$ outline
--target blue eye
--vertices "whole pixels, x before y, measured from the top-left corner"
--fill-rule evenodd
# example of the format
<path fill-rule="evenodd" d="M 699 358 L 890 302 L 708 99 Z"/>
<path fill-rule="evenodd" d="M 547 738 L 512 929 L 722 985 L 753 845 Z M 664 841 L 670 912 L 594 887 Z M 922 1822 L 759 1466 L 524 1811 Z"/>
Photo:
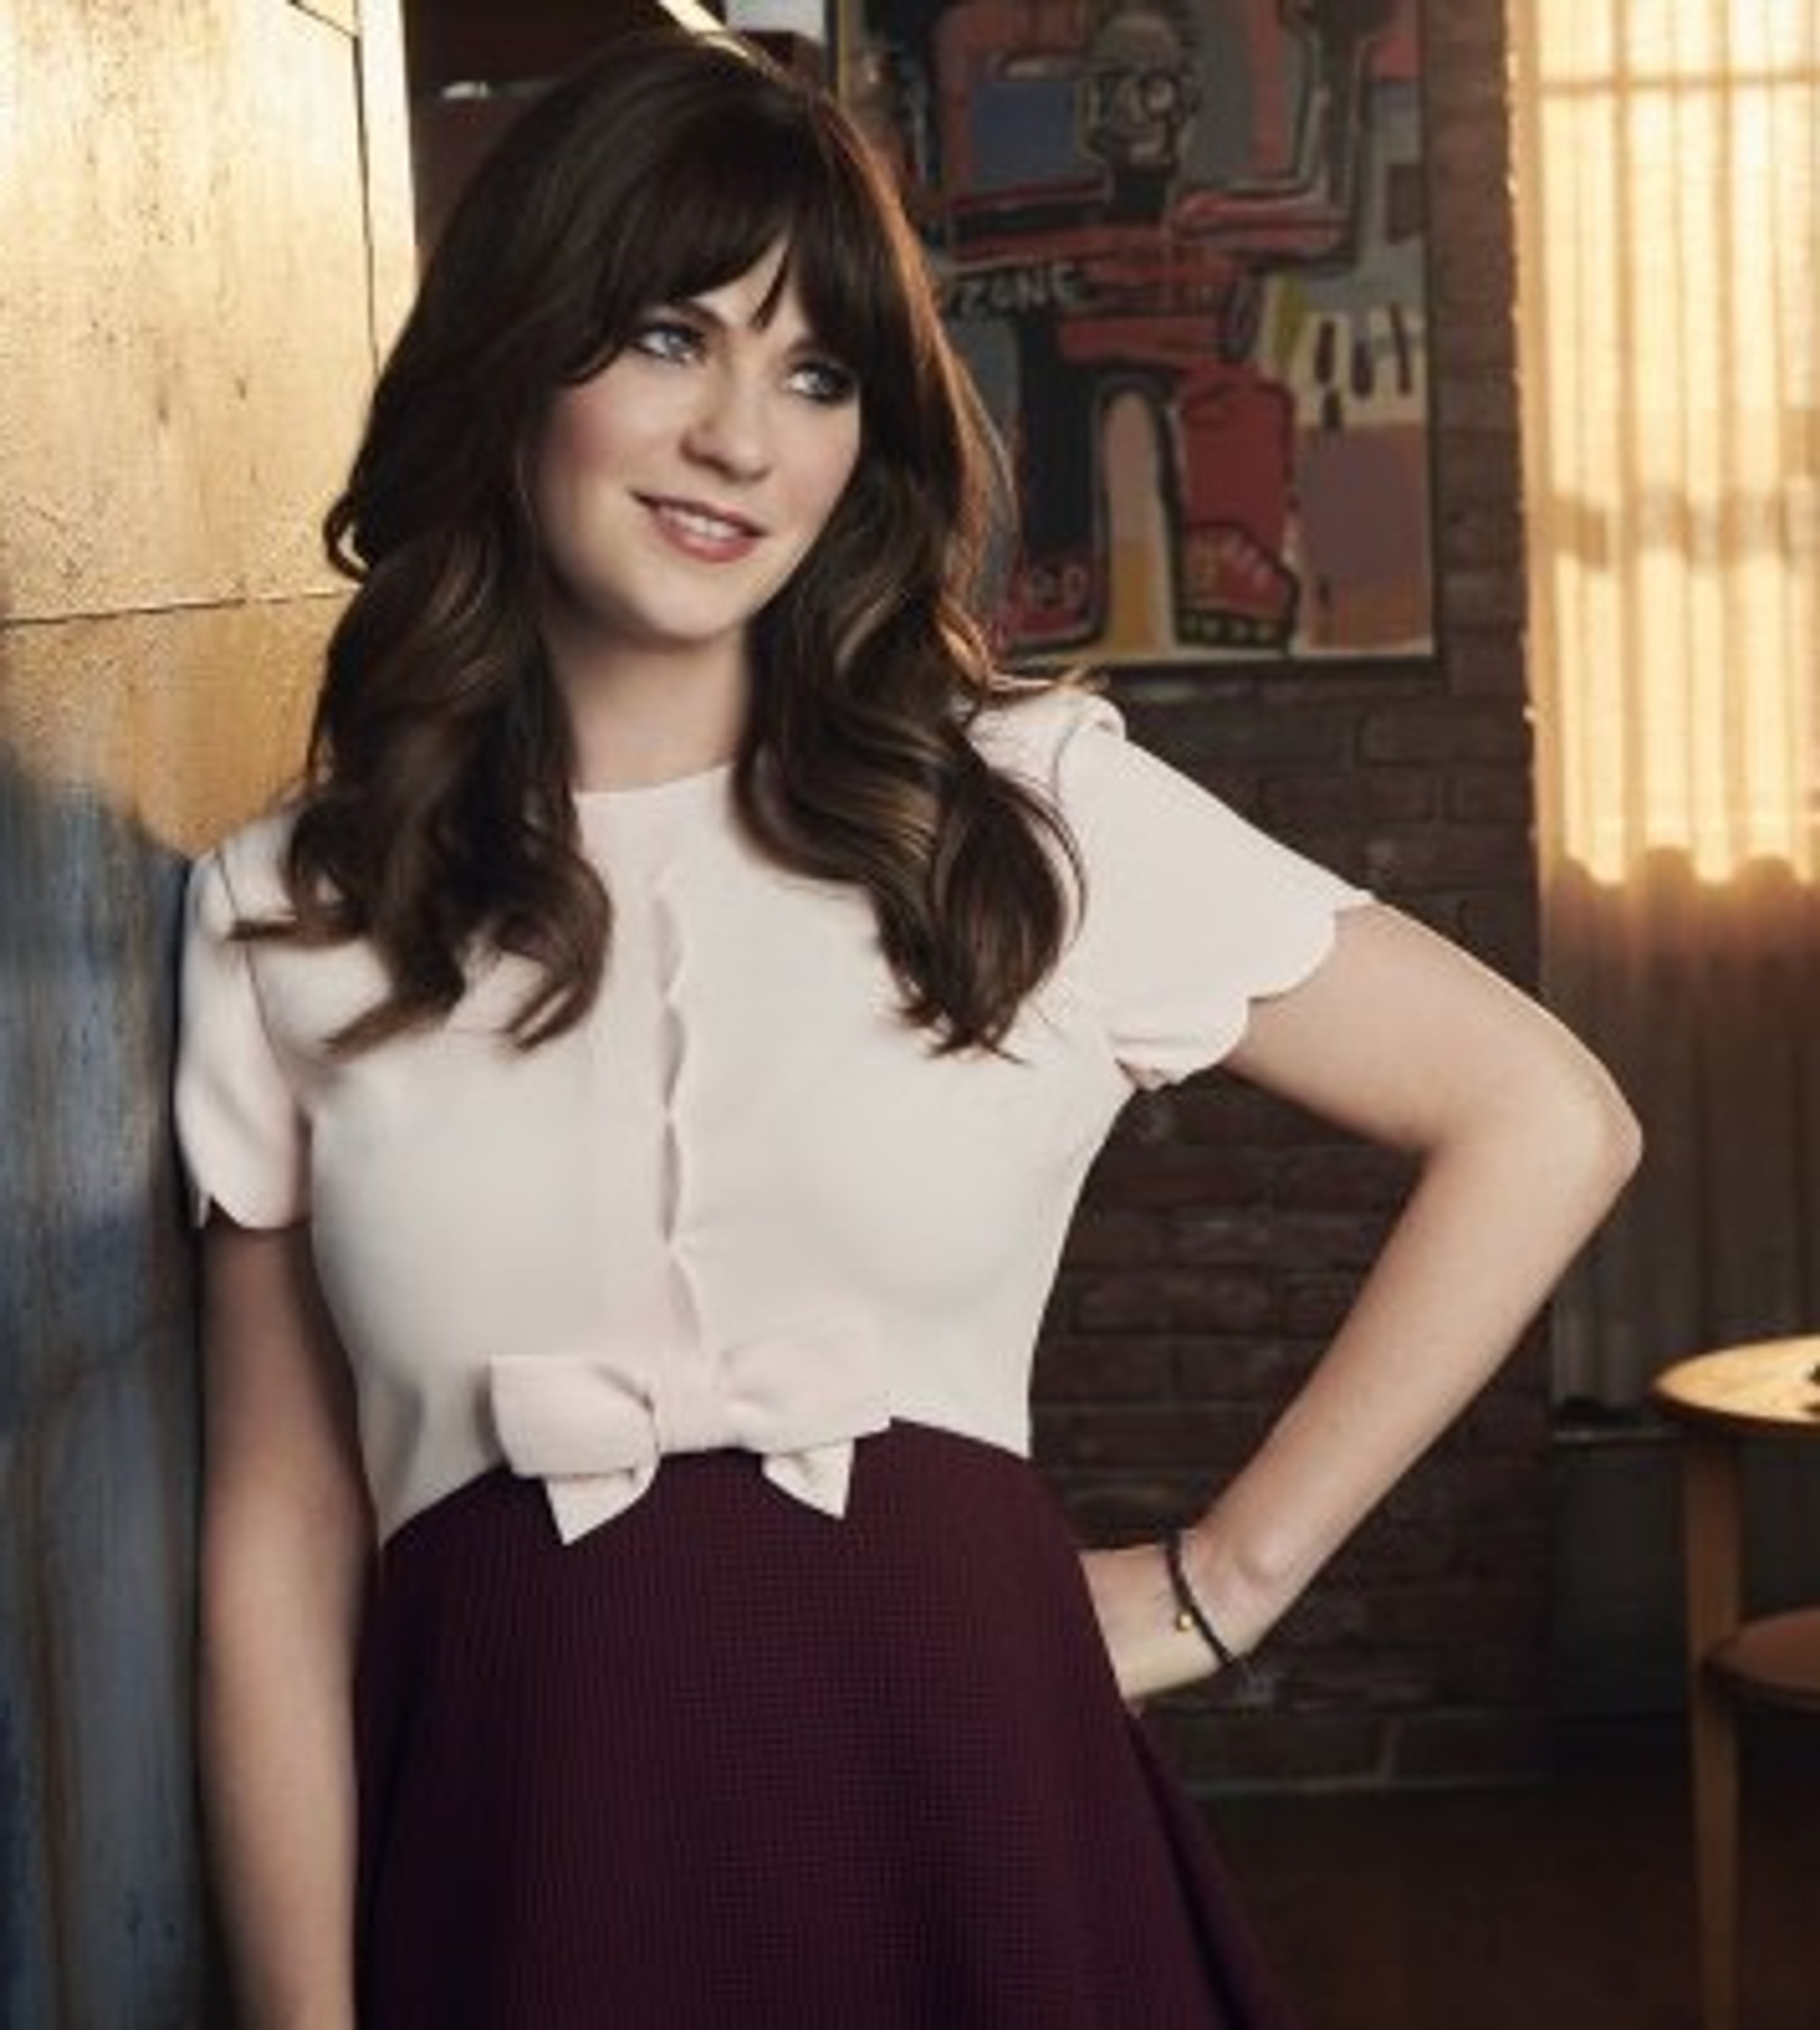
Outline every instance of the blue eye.
<path fill-rule="evenodd" d="M 633 330 L 626 348 L 657 360 L 674 363 L 688 363 L 700 357 L 703 349 L 702 335 L 693 325 L 679 318 L 658 317 L 648 319 Z"/>
<path fill-rule="evenodd" d="M 847 369 L 830 360 L 810 359 L 800 362 L 792 370 L 789 384 L 794 390 L 814 402 L 826 406 L 838 406 L 853 398 L 858 390 L 856 377 Z"/>

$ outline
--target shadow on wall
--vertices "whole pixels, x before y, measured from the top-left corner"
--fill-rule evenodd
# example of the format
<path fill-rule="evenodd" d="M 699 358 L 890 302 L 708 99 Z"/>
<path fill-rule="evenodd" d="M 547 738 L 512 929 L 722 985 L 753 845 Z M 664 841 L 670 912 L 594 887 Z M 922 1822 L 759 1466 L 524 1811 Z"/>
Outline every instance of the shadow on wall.
<path fill-rule="evenodd" d="M 189 1738 L 196 1431 L 191 1271 L 169 1132 L 168 1093 L 183 861 L 91 790 L 47 785 L 0 745 L 0 2022 L 81 2030 L 176 2030 L 202 2014 L 204 1954 Z"/>
<path fill-rule="evenodd" d="M 1820 887 L 1775 860 L 1748 862 L 1715 879 L 1703 878 L 1684 852 L 1660 851 L 1640 861 L 1616 887 L 1573 864 L 1555 873 L 1548 895 L 1550 1000 L 1606 1057 L 1644 1122 L 1648 1153 L 1644 1166 L 1565 1286 L 1555 1326 L 1560 1394 L 1618 1407 L 1642 1401 L 1651 1378 L 1672 1362 L 1713 1347 L 1820 1329 Z"/>

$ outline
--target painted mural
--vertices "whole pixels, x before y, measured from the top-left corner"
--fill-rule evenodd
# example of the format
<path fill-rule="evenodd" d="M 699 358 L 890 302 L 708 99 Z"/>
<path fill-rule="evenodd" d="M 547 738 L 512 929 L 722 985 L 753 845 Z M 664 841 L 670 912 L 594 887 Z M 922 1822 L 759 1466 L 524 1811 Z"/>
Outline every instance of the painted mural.
<path fill-rule="evenodd" d="M 1146 660 L 1410 656 L 1432 650 L 1430 500 L 1417 0 L 844 0 L 840 72 L 848 98 L 893 162 L 941 278 L 949 324 L 1014 455 L 1022 530 L 1000 619 L 1005 647 L 1026 659 Z"/>

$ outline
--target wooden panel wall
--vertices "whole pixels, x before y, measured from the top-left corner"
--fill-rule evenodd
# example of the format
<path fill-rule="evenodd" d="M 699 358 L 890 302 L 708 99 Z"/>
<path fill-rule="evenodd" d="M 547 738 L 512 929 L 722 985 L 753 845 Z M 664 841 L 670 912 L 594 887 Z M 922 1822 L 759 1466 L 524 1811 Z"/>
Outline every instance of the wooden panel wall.
<path fill-rule="evenodd" d="M 396 0 L 0 1 L 0 2022 L 83 2030 L 158 2030 L 200 2020 L 206 1978 L 188 1739 L 195 1426 L 190 1247 L 181 1224 L 166 1110 L 176 928 L 184 855 L 254 808 L 294 766 L 321 642 L 340 593 L 321 559 L 315 527 L 351 450 L 376 359 L 411 285 L 412 249 L 402 47 Z"/>

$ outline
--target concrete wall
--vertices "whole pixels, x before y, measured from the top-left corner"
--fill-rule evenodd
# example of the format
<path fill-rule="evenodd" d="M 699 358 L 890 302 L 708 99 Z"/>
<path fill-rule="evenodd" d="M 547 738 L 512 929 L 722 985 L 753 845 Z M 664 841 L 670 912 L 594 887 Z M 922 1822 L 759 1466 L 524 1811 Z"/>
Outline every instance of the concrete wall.
<path fill-rule="evenodd" d="M 198 2021 L 206 1977 L 189 1742 L 188 1663 L 195 1434 L 189 1247 L 182 1228 L 166 1111 L 176 924 L 185 855 L 254 806 L 294 765 L 321 642 L 338 597 L 314 531 L 351 446 L 377 353 L 409 289 L 411 264 L 403 65 L 395 0 L 0 0 L 0 2021 L 35 2030 L 147 2030 Z"/>

